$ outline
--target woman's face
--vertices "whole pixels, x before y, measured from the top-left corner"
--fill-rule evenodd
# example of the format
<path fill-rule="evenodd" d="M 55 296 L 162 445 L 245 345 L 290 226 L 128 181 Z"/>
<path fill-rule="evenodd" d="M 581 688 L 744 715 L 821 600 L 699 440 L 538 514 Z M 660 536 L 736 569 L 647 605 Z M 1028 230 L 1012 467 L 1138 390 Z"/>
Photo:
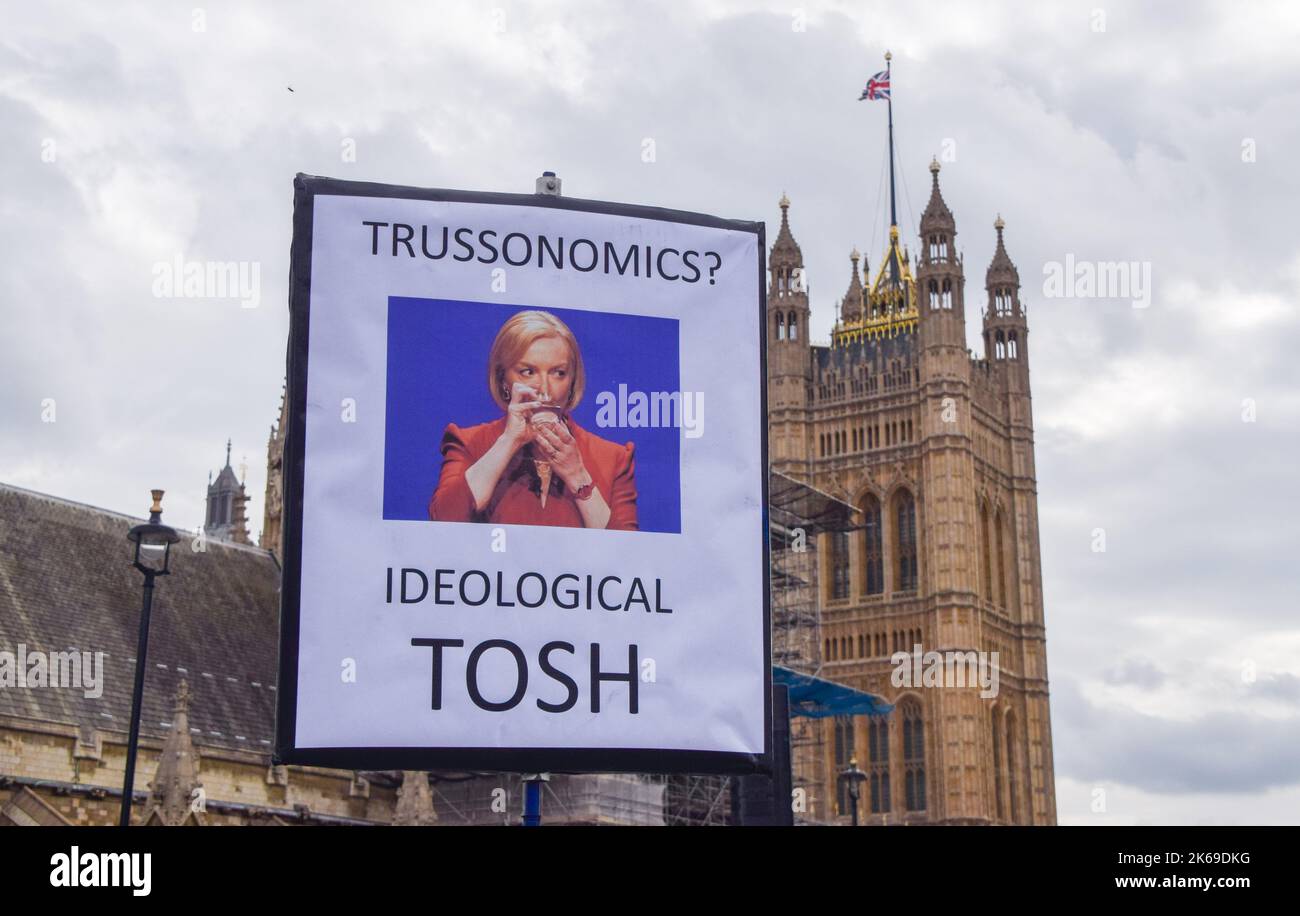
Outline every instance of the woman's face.
<path fill-rule="evenodd" d="M 555 337 L 543 337 L 534 341 L 514 365 L 506 367 L 505 378 L 506 388 L 510 390 L 515 382 L 522 382 L 537 391 L 542 401 L 560 405 L 567 405 L 572 384 L 570 355 L 568 346 L 562 339 Z"/>

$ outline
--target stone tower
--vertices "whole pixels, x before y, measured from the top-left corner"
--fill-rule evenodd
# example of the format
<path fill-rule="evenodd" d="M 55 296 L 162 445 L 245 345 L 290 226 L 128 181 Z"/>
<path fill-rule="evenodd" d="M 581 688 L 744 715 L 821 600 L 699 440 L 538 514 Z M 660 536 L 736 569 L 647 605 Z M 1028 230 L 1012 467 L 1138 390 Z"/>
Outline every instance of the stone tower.
<path fill-rule="evenodd" d="M 790 230 L 788 218 L 790 200 L 783 194 L 779 203 L 781 211 L 781 226 L 773 245 L 769 266 L 771 277 L 767 299 L 768 393 L 769 422 L 772 429 L 780 432 L 780 436 L 771 440 L 771 462 L 775 470 L 791 472 L 792 476 L 803 476 L 809 471 L 806 437 L 807 419 L 807 385 L 810 355 L 807 339 L 810 319 L 809 296 L 802 253 Z"/>
<path fill-rule="evenodd" d="M 983 319 L 986 376 L 990 382 L 987 400 L 999 409 L 992 445 L 996 450 L 997 473 L 982 482 L 989 528 L 984 538 L 994 561 L 985 594 L 999 614 L 989 628 L 1001 638 L 1014 632 L 1019 638 L 1001 642 L 1013 656 L 1005 664 L 1014 674 L 1015 692 L 994 708 L 993 748 L 1006 763 L 1007 783 L 994 786 L 1000 811 L 1010 818 L 1023 818 L 1020 786 L 1013 780 L 1022 769 L 1028 768 L 1031 790 L 1029 815 L 1036 822 L 1048 810 L 1055 813 L 1054 792 L 1039 789 L 1045 783 L 1050 791 L 1053 762 L 1049 711 L 1033 431 L 1029 376 L 1026 313 L 1020 298 L 1019 274 L 1004 245 L 1004 222 L 999 215 L 994 224 L 997 238 L 994 256 L 986 273 L 987 304 Z"/>
<path fill-rule="evenodd" d="M 285 437 L 287 426 L 287 412 L 286 392 L 282 390 L 279 418 L 276 424 L 271 427 L 267 449 L 267 472 L 264 505 L 264 520 L 258 545 L 272 552 L 279 561 L 283 561 L 282 519 L 283 505 L 283 461 Z"/>
<path fill-rule="evenodd" d="M 855 530 L 826 535 L 819 542 L 822 675 L 880 695 L 896 707 L 888 719 L 822 719 L 826 752 L 820 783 L 834 788 L 837 774 L 853 757 L 868 775 L 862 798 L 865 823 L 1056 823 L 1048 704 L 1025 323 L 1015 270 L 1003 246 L 1001 220 L 987 282 L 990 304 L 983 323 L 989 358 L 972 358 L 966 346 L 963 258 L 956 248 L 956 222 L 940 191 L 938 162 L 931 162 L 932 192 L 922 216 L 916 269 L 897 225 L 890 225 L 888 243 L 874 275 L 856 250 L 850 256 L 852 274 L 827 346 L 810 344 L 805 321 L 791 340 L 788 315 L 807 316 L 807 290 L 797 299 L 781 279 L 803 260 L 789 227 L 787 200 L 782 199 L 782 224 L 772 251 L 769 296 L 769 430 L 773 467 L 856 506 Z M 899 681 L 918 646 L 920 661 L 929 651 L 998 666 L 998 693 L 984 698 L 979 685 Z M 847 799 L 833 790 L 809 803 L 815 820 L 847 815 Z"/>
<path fill-rule="evenodd" d="M 982 619 L 978 601 L 978 554 L 975 459 L 972 441 L 974 419 L 964 313 L 964 267 L 955 247 L 955 219 L 943 199 L 939 183 L 940 165 L 931 161 L 932 192 L 920 224 L 922 254 L 918 274 L 922 297 L 918 342 L 920 350 L 919 419 L 922 428 L 919 440 L 920 490 L 923 495 L 919 546 L 927 583 L 923 651 L 968 652 L 981 650 Z M 933 746 L 936 774 L 946 774 L 941 802 L 946 819 L 953 821 L 988 820 L 983 760 L 985 745 L 978 723 L 988 715 L 976 685 L 921 691 L 932 695 L 924 705 L 940 738 Z"/>
<path fill-rule="evenodd" d="M 205 534 L 211 538 L 245 544 L 252 544 L 247 528 L 246 511 L 247 498 L 244 485 L 237 477 L 230 463 L 231 444 L 228 439 L 225 466 L 221 469 L 215 481 L 209 480 L 204 528 Z"/>

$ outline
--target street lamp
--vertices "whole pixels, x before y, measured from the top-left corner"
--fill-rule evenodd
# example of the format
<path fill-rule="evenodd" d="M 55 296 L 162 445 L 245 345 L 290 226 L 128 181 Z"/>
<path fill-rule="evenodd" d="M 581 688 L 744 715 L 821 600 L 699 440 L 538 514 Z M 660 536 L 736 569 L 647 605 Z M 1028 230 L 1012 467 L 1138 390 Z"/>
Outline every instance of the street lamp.
<path fill-rule="evenodd" d="M 859 826 L 858 811 L 858 801 L 860 797 L 860 787 L 867 778 L 867 774 L 859 769 L 855 757 L 851 757 L 848 766 L 837 775 L 841 782 L 847 781 L 853 826 Z"/>
<path fill-rule="evenodd" d="M 154 581 L 156 577 L 169 574 L 170 547 L 180 539 L 175 529 L 161 523 L 163 490 L 151 490 L 153 500 L 149 522 L 133 527 L 127 537 L 135 546 L 133 566 L 144 575 L 143 602 L 140 619 L 133 694 L 133 701 L 119 826 L 129 827 L 133 797 L 135 764 L 138 743 Z"/>

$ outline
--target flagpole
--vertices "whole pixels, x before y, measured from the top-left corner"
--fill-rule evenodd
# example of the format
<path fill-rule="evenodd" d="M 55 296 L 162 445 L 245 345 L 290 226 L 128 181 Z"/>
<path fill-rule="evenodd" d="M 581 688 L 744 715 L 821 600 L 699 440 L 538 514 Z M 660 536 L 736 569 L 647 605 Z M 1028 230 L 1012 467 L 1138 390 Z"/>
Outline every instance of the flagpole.
<path fill-rule="evenodd" d="M 891 52 L 885 52 L 887 82 L 889 86 L 889 94 L 887 98 L 888 112 L 888 131 L 890 178 L 891 215 L 891 227 L 897 225 L 895 198 L 895 176 L 892 109 L 892 103 Z"/>

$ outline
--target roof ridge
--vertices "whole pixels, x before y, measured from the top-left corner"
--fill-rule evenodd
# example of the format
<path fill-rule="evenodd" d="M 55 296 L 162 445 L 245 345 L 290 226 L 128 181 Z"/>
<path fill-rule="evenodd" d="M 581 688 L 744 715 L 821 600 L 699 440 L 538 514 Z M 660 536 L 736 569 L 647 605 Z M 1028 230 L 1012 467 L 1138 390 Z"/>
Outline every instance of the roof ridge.
<path fill-rule="evenodd" d="M 9 491 L 43 500 L 52 503 L 115 518 L 122 521 L 140 524 L 146 523 L 148 519 L 143 516 L 134 516 L 114 510 L 88 504 L 23 487 L 0 480 L 0 491 Z M 273 554 L 271 550 L 255 545 L 222 540 L 209 537 L 207 543 L 229 548 L 250 551 L 260 555 Z M 176 529 L 180 532 L 190 533 L 200 529 L 183 527 Z"/>
<path fill-rule="evenodd" d="M 116 517 L 126 521 L 144 523 L 149 520 L 143 516 L 134 516 L 114 510 L 88 504 L 19 486 L 0 480 L 0 489 L 13 491 L 22 494 L 35 497 L 46 501 Z"/>

